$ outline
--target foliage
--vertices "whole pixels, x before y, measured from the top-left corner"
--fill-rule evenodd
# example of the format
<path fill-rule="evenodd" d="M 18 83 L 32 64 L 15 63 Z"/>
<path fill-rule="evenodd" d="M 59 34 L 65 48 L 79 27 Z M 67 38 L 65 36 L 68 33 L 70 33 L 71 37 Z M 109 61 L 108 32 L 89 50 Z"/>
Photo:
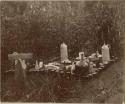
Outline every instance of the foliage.
<path fill-rule="evenodd" d="M 15 1 L 3 1 L 1 7 L 2 14 L 1 18 L 2 26 L 2 47 L 5 47 L 8 51 L 8 53 L 11 53 L 15 51 L 20 52 L 34 52 L 37 57 L 39 57 L 46 58 L 50 56 L 55 55 L 59 56 L 59 47 L 61 43 L 61 42 L 65 42 L 68 46 L 70 55 L 73 56 L 83 49 L 87 55 L 88 55 L 94 51 L 99 50 L 100 50 L 103 43 L 105 42 L 111 45 L 112 49 L 112 50 L 117 51 L 118 48 L 119 50 L 119 45 L 121 37 L 123 37 L 123 27 L 120 25 L 123 24 L 124 20 L 120 21 L 123 17 L 123 12 L 122 14 L 123 8 L 120 6 L 125 2 L 119 1 L 121 2 L 113 1 L 112 2 L 106 1 L 90 1 L 92 2 L 82 1 L 77 2 L 75 1 L 62 1 L 58 2 L 48 1 L 49 2 L 43 1 L 29 1 L 31 2 L 23 1 L 19 2 Z"/>

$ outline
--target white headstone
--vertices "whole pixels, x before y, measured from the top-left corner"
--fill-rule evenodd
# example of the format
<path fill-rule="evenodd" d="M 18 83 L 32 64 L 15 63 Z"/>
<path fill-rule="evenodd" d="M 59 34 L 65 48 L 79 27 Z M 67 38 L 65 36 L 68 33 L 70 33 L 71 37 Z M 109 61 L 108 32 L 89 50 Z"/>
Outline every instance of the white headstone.
<path fill-rule="evenodd" d="M 61 62 L 66 61 L 64 60 L 68 60 L 68 56 L 67 45 L 64 43 L 62 43 L 60 47 L 61 57 Z"/>
<path fill-rule="evenodd" d="M 108 63 L 106 62 L 110 61 L 110 54 L 108 45 L 104 44 L 102 47 L 102 58 L 103 64 Z"/>

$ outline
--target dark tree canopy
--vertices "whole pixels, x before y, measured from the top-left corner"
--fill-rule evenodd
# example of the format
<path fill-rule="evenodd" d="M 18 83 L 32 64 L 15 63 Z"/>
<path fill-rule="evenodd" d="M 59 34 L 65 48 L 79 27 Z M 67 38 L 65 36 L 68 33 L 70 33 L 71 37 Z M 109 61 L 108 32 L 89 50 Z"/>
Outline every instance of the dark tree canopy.
<path fill-rule="evenodd" d="M 84 1 L 60 1 L 56 2 L 50 1 L 19 1 L 21 2 L 13 1 L 1 1 L 1 8 L 2 16 L 1 14 L 2 32 L 2 47 L 7 49 L 9 54 L 15 51 L 20 52 L 34 52 L 38 56 L 43 58 L 53 56 L 51 55 L 59 56 L 59 47 L 61 42 L 65 42 L 68 46 L 70 55 L 73 56 L 83 49 L 87 55 L 88 55 L 97 50 L 101 49 L 102 44 L 105 42 L 111 45 L 112 51 L 113 49 L 116 53 L 113 54 L 119 53 L 118 50 L 122 48 L 121 41 L 124 35 L 124 17 L 123 12 L 125 7 L 124 6 L 125 2 L 123 1 L 95 1 L 90 2 Z"/>

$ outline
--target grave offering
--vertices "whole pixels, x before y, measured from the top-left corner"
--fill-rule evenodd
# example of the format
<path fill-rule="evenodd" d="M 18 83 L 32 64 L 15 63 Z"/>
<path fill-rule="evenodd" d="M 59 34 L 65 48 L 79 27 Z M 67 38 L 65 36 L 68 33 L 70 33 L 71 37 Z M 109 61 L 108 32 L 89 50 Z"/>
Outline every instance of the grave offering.
<path fill-rule="evenodd" d="M 59 70 L 61 68 L 57 66 L 56 66 L 51 63 L 50 63 L 46 65 L 45 64 L 45 68 L 48 70 Z"/>
<path fill-rule="evenodd" d="M 61 56 L 61 60 L 62 64 L 63 62 L 67 62 L 68 60 L 68 56 L 67 45 L 64 43 L 62 43 L 60 47 Z"/>
<path fill-rule="evenodd" d="M 52 63 L 48 63 L 48 65 L 60 66 L 61 64 L 57 62 L 50 62 Z"/>
<path fill-rule="evenodd" d="M 71 68 L 71 73 L 72 75 L 75 69 L 75 62 L 73 62 Z"/>
<path fill-rule="evenodd" d="M 39 63 L 39 67 L 42 68 L 43 66 L 43 62 L 41 60 Z"/>
<path fill-rule="evenodd" d="M 80 60 L 84 58 L 85 56 L 84 57 L 84 52 L 79 52 L 79 58 Z"/>
<path fill-rule="evenodd" d="M 102 55 L 101 56 L 97 50 L 96 53 L 92 53 L 88 58 L 92 61 L 94 61 L 99 59 L 103 56 Z"/>
<path fill-rule="evenodd" d="M 88 66 L 88 61 L 86 57 L 84 56 L 84 52 L 79 52 L 79 61 L 76 62 L 76 65 L 80 67 L 84 67 Z"/>
<path fill-rule="evenodd" d="M 84 60 L 82 59 L 86 58 L 84 54 L 84 52 L 79 52 L 79 57 L 76 57 L 76 60 Z"/>
<path fill-rule="evenodd" d="M 36 59 L 35 69 L 38 70 L 39 69 L 39 65 L 37 60 Z"/>
<path fill-rule="evenodd" d="M 91 73 L 95 72 L 94 63 L 92 62 L 90 62 L 89 67 L 89 73 Z"/>
<path fill-rule="evenodd" d="M 87 67 L 88 65 L 88 64 L 85 59 L 83 60 L 77 61 L 76 64 L 77 66 L 82 67 Z"/>
<path fill-rule="evenodd" d="M 102 47 L 102 60 L 103 64 L 106 64 L 109 60 L 110 62 L 110 54 L 108 44 L 107 46 L 104 42 L 104 45 Z"/>

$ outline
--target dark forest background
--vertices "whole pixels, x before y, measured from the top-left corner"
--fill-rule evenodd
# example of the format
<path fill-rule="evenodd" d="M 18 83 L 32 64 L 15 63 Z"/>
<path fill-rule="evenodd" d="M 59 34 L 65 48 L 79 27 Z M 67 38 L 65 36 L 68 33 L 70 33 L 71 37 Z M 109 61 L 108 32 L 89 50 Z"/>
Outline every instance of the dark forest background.
<path fill-rule="evenodd" d="M 63 41 L 68 45 L 68 49 L 70 57 L 73 57 L 77 55 L 79 51 L 84 50 L 86 55 L 90 55 L 91 53 L 101 49 L 101 47 L 104 43 L 104 42 L 111 45 L 112 55 L 123 56 L 124 35 L 125 31 L 124 27 L 125 25 L 125 17 L 124 13 L 125 7 L 125 2 L 123 1 L 66 1 L 30 1 L 1 1 L 1 31 L 2 35 L 1 36 L 2 60 L 7 59 L 7 54 L 15 52 L 33 52 L 35 56 L 42 58 L 47 58 L 53 56 L 59 56 L 60 52 L 60 45 Z"/>

